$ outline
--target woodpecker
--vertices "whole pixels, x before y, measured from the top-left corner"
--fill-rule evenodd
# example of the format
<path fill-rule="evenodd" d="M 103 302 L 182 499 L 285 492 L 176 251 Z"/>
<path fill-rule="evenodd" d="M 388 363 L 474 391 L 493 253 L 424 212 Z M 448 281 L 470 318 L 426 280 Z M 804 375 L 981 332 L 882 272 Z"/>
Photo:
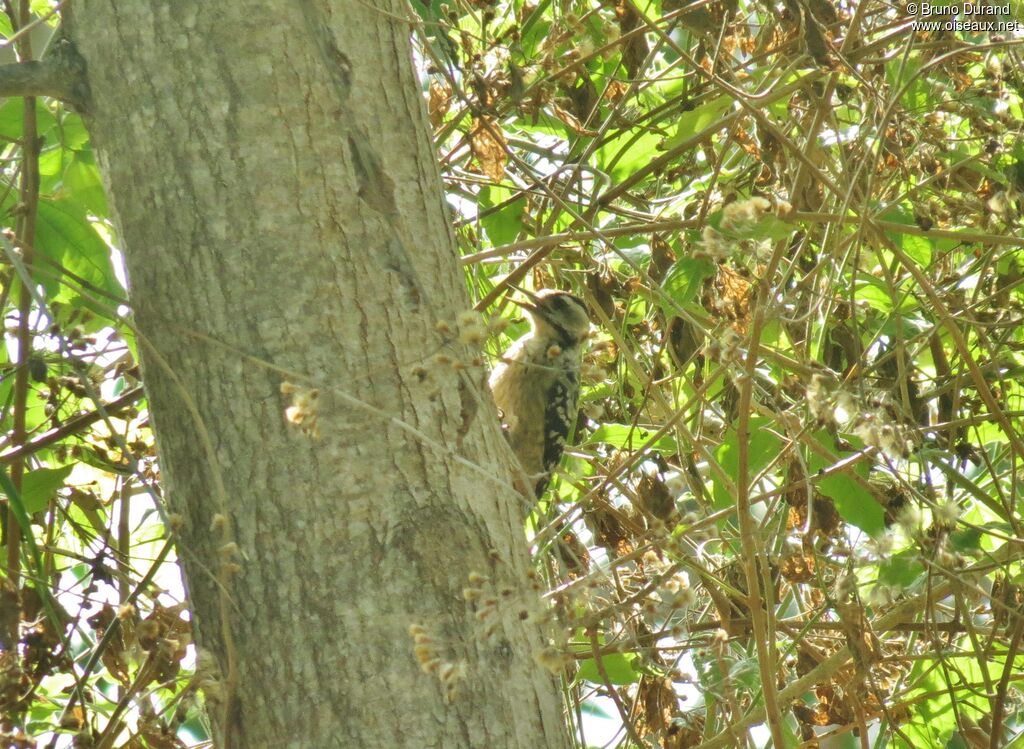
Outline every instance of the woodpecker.
<path fill-rule="evenodd" d="M 584 303 L 575 294 L 547 289 L 535 293 L 523 292 L 528 302 L 515 302 L 529 314 L 531 331 L 510 346 L 491 375 L 489 384 L 507 429 L 509 442 L 523 469 L 534 483 L 534 493 L 537 498 L 541 496 L 560 460 L 565 443 L 576 420 L 580 387 L 579 376 L 583 346 L 589 332 L 590 322 Z"/>

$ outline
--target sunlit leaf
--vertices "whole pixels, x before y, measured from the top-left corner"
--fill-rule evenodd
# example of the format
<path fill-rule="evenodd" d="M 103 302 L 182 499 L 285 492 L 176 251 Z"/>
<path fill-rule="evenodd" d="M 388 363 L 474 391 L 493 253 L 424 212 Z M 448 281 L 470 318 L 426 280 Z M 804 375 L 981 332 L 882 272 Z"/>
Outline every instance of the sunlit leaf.
<path fill-rule="evenodd" d="M 642 674 L 634 669 L 632 665 L 633 655 L 621 653 L 611 653 L 601 657 L 601 663 L 610 683 L 617 685 L 631 684 L 639 680 Z M 605 683 L 595 658 L 580 660 L 577 674 L 578 678 L 593 683 L 599 684 Z"/>
<path fill-rule="evenodd" d="M 884 509 L 870 492 L 864 486 L 867 482 L 869 465 L 868 461 L 860 461 L 837 472 L 829 472 L 827 469 L 849 457 L 835 452 L 828 447 L 834 440 L 825 432 L 819 432 L 814 435 L 818 445 L 830 453 L 831 457 L 827 458 L 815 451 L 808 457 L 808 466 L 812 475 L 819 475 L 816 484 L 822 493 L 832 499 L 837 511 L 845 521 L 873 536 L 877 536 L 885 531 L 885 514 Z M 849 437 L 858 448 L 863 446 L 857 438 Z M 853 479 L 851 474 L 858 476 L 860 481 Z"/>
<path fill-rule="evenodd" d="M 31 471 L 24 476 L 21 493 L 26 513 L 32 514 L 45 509 L 56 493 L 64 484 L 74 467 L 73 464 L 54 469 L 41 468 Z"/>
<path fill-rule="evenodd" d="M 113 271 L 109 249 L 89 222 L 85 208 L 68 200 L 41 200 L 38 207 L 37 238 L 37 251 L 51 260 L 50 264 L 40 266 L 40 279 L 57 301 L 72 302 L 81 298 L 83 305 L 105 318 L 116 305 L 107 294 L 122 298 L 124 293 Z M 64 276 L 62 270 L 68 271 L 71 275 Z"/>
<path fill-rule="evenodd" d="M 645 444 L 654 433 L 652 430 L 624 424 L 604 423 L 590 434 L 585 444 L 604 444 L 621 449 L 635 449 Z M 660 437 L 651 444 L 650 449 L 668 454 L 675 454 L 678 448 L 674 439 L 670 436 L 666 435 Z"/>
<path fill-rule="evenodd" d="M 704 258 L 682 257 L 670 268 L 662 283 L 662 288 L 666 295 L 680 308 L 695 299 L 704 281 L 715 275 L 716 267 L 714 263 L 708 259 Z M 666 314 L 672 314 L 674 310 L 666 309 Z"/>
<path fill-rule="evenodd" d="M 781 447 L 781 441 L 770 429 L 771 421 L 761 417 L 752 417 L 749 421 L 749 432 L 746 446 L 749 476 L 753 477 L 764 468 L 777 456 Z M 740 460 L 740 447 L 736 430 L 731 428 L 722 444 L 715 452 L 715 456 L 726 475 L 734 481 L 737 479 Z M 721 481 L 715 481 L 713 495 L 717 509 L 726 509 L 735 506 L 735 498 Z"/>
<path fill-rule="evenodd" d="M 715 98 L 688 111 L 684 111 L 680 114 L 674 135 L 663 144 L 663 150 L 669 150 L 690 139 L 695 135 L 709 127 L 723 118 L 733 105 L 732 99 L 723 95 Z"/>

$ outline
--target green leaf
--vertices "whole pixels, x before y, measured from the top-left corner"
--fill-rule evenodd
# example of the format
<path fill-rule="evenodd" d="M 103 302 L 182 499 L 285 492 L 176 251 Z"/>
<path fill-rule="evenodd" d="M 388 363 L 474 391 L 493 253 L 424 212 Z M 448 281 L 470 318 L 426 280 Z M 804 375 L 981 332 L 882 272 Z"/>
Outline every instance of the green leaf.
<path fill-rule="evenodd" d="M 840 472 L 834 473 L 817 479 L 816 484 L 821 492 L 830 497 L 843 520 L 873 536 L 881 535 L 885 529 L 885 510 L 861 482 L 867 482 L 869 462 L 862 460 Z M 812 476 L 843 459 L 843 457 L 827 446 L 834 441 L 827 432 L 819 431 L 814 436 L 818 444 L 831 454 L 831 458 L 826 458 L 815 451 L 808 459 L 808 466 Z M 862 442 L 854 436 L 848 436 L 849 441 L 858 449 L 863 446 Z M 851 477 L 851 472 L 860 477 L 862 481 L 858 482 Z"/>
<path fill-rule="evenodd" d="M 684 306 L 695 299 L 704 280 L 713 276 L 718 268 L 711 260 L 702 258 L 681 257 L 672 266 L 667 273 L 662 283 L 662 289 L 668 297 L 680 307 Z M 671 315 L 675 314 L 675 309 L 663 302 L 662 305 L 666 314 Z"/>
<path fill-rule="evenodd" d="M 584 444 L 606 444 L 619 449 L 635 449 L 644 444 L 654 434 L 654 430 L 623 424 L 605 423 L 592 432 Z M 650 449 L 666 454 L 672 455 L 678 453 L 678 446 L 672 437 L 666 435 L 661 437 L 652 444 Z"/>
<path fill-rule="evenodd" d="M 109 215 L 109 209 L 99 171 L 90 158 L 86 158 L 79 152 L 66 168 L 63 177 L 63 186 L 67 196 L 71 201 L 76 202 L 94 215 L 104 217 Z"/>
<path fill-rule="evenodd" d="M 760 220 L 749 228 L 744 227 L 743 231 L 739 232 L 740 238 L 776 240 L 785 239 L 793 236 L 797 229 L 794 225 L 781 220 L 771 213 L 763 215 Z"/>
<path fill-rule="evenodd" d="M 645 166 L 659 155 L 658 149 L 661 139 L 659 135 L 642 130 L 629 130 L 608 140 L 596 153 L 598 167 L 609 173 L 614 182 L 619 182 Z"/>
<path fill-rule="evenodd" d="M 880 312 L 888 314 L 896 310 L 902 313 L 908 313 L 914 311 L 919 305 L 914 293 L 918 289 L 909 276 L 896 284 L 895 288 L 891 290 L 883 279 L 864 274 L 860 274 L 854 284 L 855 301 L 864 302 L 869 307 Z"/>
<path fill-rule="evenodd" d="M 967 528 L 958 528 L 949 535 L 949 540 L 952 547 L 959 552 L 971 552 L 981 550 L 981 542 L 984 536 L 983 532 L 980 528 L 972 527 Z"/>
<path fill-rule="evenodd" d="M 933 251 L 932 242 L 928 238 L 910 234 L 902 234 L 899 243 L 903 252 L 922 268 L 927 268 L 931 262 Z"/>
<path fill-rule="evenodd" d="M 24 476 L 21 494 L 26 513 L 32 514 L 45 509 L 56 493 L 64 484 L 74 467 L 74 464 L 54 469 L 35 469 Z"/>
<path fill-rule="evenodd" d="M 756 221 L 735 224 L 726 228 L 721 225 L 725 212 L 723 208 L 708 214 L 707 223 L 727 237 L 735 240 L 760 239 L 775 240 L 784 239 L 792 236 L 796 230 L 795 226 L 781 220 L 771 213 L 764 213 Z"/>
<path fill-rule="evenodd" d="M 874 537 L 882 534 L 885 530 L 885 510 L 865 488 L 841 473 L 826 477 L 817 483 L 821 491 L 831 497 L 839 514 L 844 520 Z M 866 467 L 863 472 L 866 478 Z"/>
<path fill-rule="evenodd" d="M 633 668 L 632 663 L 634 656 L 630 654 L 618 653 L 611 653 L 601 657 L 601 664 L 610 682 L 615 685 L 624 685 L 634 683 L 639 680 L 642 674 Z M 595 658 L 580 660 L 577 674 L 577 678 L 593 683 L 600 684 L 605 683 L 605 679 L 601 676 Z"/>
<path fill-rule="evenodd" d="M 7 473 L 5 467 L 0 466 L 0 489 L 7 495 L 9 511 L 13 514 L 21 530 L 31 573 L 37 581 L 47 579 L 38 545 L 36 541 L 31 521 L 22 493 L 14 485 Z M 62 642 L 67 646 L 63 622 L 57 612 L 59 607 L 48 586 L 41 585 L 36 587 L 42 602 L 43 608 Z"/>
<path fill-rule="evenodd" d="M 60 125 L 61 142 L 65 148 L 77 151 L 85 149 L 88 150 L 90 139 L 88 132 L 80 116 L 76 113 L 68 112 L 61 118 Z"/>
<path fill-rule="evenodd" d="M 885 232 L 889 239 L 895 244 L 920 267 L 926 268 L 930 265 L 934 249 L 934 243 L 930 238 L 916 234 L 893 231 Z M 902 207 L 897 207 L 883 214 L 884 220 L 894 223 L 912 227 L 916 231 L 917 223 L 912 213 Z"/>
<path fill-rule="evenodd" d="M 522 25 L 520 31 L 520 45 L 523 52 L 524 60 L 530 60 L 535 56 L 537 49 L 547 38 L 552 25 L 544 13 L 552 0 L 541 0 L 536 6 L 531 8 L 530 14 Z"/>
<path fill-rule="evenodd" d="M 867 275 L 860 275 L 854 283 L 854 297 L 856 302 L 864 302 L 870 307 L 885 313 L 891 312 L 893 308 L 893 301 L 881 280 Z"/>
<path fill-rule="evenodd" d="M 0 139 L 16 140 L 21 138 L 23 130 L 24 98 L 9 98 L 0 108 Z M 47 133 L 56 126 L 56 119 L 42 99 L 36 99 L 36 107 L 37 129 L 39 133 Z"/>
<path fill-rule="evenodd" d="M 669 150 L 685 142 L 723 118 L 726 113 L 732 108 L 733 103 L 730 97 L 723 95 L 715 98 L 710 101 L 680 115 L 675 134 L 664 142 L 662 150 Z"/>
<path fill-rule="evenodd" d="M 37 238 L 36 246 L 40 254 L 52 260 L 53 264 L 39 263 L 39 279 L 52 299 L 73 304 L 81 303 L 102 317 L 110 317 L 109 308 L 117 305 L 114 301 L 95 291 L 105 292 L 116 297 L 123 297 L 124 291 L 114 274 L 109 248 L 90 223 L 84 207 L 70 200 L 40 200 L 38 207 Z M 61 267 L 78 277 L 61 289 L 62 280 Z M 84 290 L 88 297 L 78 292 L 82 280 L 92 287 Z"/>
<path fill-rule="evenodd" d="M 479 195 L 479 204 L 482 214 L 486 214 L 481 217 L 480 222 L 491 242 L 498 246 L 514 242 L 524 229 L 522 218 L 525 205 L 524 198 L 520 197 L 510 200 L 513 195 L 511 190 L 504 187 L 492 185 L 481 189 Z M 491 212 L 485 211 L 499 205 L 502 206 Z"/>
<path fill-rule="evenodd" d="M 911 719 L 900 728 L 912 743 L 896 742 L 897 746 L 920 747 L 945 746 L 957 729 L 957 714 L 962 720 L 965 715 L 976 722 L 984 719 L 985 710 L 972 699 L 976 684 L 985 682 L 985 677 L 978 662 L 973 659 L 957 659 L 956 669 L 947 668 L 935 660 L 927 659 L 916 661 L 907 682 L 916 686 L 908 694 L 905 702 L 911 709 Z"/>
<path fill-rule="evenodd" d="M 51 26 L 57 21 L 51 14 L 52 7 L 50 1 L 51 0 L 31 0 L 30 5 L 30 9 L 32 14 L 40 18 L 50 15 L 49 22 Z"/>
<path fill-rule="evenodd" d="M 39 171 L 41 176 L 45 177 L 57 175 L 63 170 L 65 153 L 64 149 L 59 147 L 45 149 L 39 158 Z"/>
<path fill-rule="evenodd" d="M 113 473 L 121 475 L 130 475 L 138 468 L 129 461 L 117 463 L 110 459 L 106 454 L 102 454 L 91 448 L 83 448 L 79 456 L 79 460 L 84 463 L 107 473 Z"/>
<path fill-rule="evenodd" d="M 925 567 L 919 560 L 919 556 L 917 550 L 907 550 L 891 557 L 879 565 L 878 581 L 902 589 L 907 589 L 925 573 Z"/>
<path fill-rule="evenodd" d="M 751 478 L 766 467 L 779 453 L 782 447 L 781 441 L 769 428 L 772 423 L 769 419 L 761 417 L 753 417 L 749 419 L 747 444 L 748 474 Z M 717 449 L 715 455 L 724 473 L 735 481 L 738 474 L 739 458 L 738 434 L 735 428 L 731 428 L 722 444 Z M 715 481 L 713 489 L 713 501 L 716 509 L 727 509 L 735 506 L 735 499 L 721 481 Z"/>

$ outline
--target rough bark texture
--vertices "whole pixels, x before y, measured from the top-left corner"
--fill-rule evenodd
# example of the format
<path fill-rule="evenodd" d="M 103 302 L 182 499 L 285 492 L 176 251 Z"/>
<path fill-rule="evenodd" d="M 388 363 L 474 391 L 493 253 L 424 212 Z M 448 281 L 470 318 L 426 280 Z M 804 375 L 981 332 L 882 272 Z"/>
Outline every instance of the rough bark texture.
<path fill-rule="evenodd" d="M 213 711 L 221 747 L 558 747 L 566 744 L 557 693 L 550 678 L 533 664 L 540 638 L 514 615 L 531 600 L 528 591 L 515 594 L 496 637 L 485 640 L 460 592 L 474 569 L 522 591 L 526 560 L 508 459 L 489 396 L 478 401 L 485 373 L 460 374 L 433 361 L 435 353 L 468 358 L 472 353 L 446 342 L 434 325 L 468 307 L 411 56 L 405 4 L 397 2 L 127 2 L 76 0 L 69 36 L 87 63 L 91 98 L 86 113 L 119 223 L 169 508 L 182 516 L 180 544 L 200 645 L 216 655 L 232 699 L 224 712 Z M 428 627 L 444 660 L 468 662 L 466 677 L 453 704 L 446 704 L 438 677 L 418 670 L 407 628 L 414 622 Z M 320 387 L 319 440 L 286 424 L 283 381 Z M 392 415 L 427 438 L 351 404 L 350 396 Z M 238 562 L 237 575 L 221 562 Z M 486 469 L 467 468 L 456 456 Z"/>

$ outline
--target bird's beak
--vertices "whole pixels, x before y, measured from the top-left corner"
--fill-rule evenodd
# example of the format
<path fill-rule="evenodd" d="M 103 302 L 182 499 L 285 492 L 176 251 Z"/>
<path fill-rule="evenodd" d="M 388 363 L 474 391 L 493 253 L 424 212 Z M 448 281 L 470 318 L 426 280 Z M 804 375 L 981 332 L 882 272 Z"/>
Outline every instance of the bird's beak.
<path fill-rule="evenodd" d="M 531 311 L 536 311 L 539 300 L 533 293 L 518 287 L 514 287 L 519 291 L 529 300 L 528 302 L 520 301 L 510 297 L 509 301 L 524 309 Z"/>

